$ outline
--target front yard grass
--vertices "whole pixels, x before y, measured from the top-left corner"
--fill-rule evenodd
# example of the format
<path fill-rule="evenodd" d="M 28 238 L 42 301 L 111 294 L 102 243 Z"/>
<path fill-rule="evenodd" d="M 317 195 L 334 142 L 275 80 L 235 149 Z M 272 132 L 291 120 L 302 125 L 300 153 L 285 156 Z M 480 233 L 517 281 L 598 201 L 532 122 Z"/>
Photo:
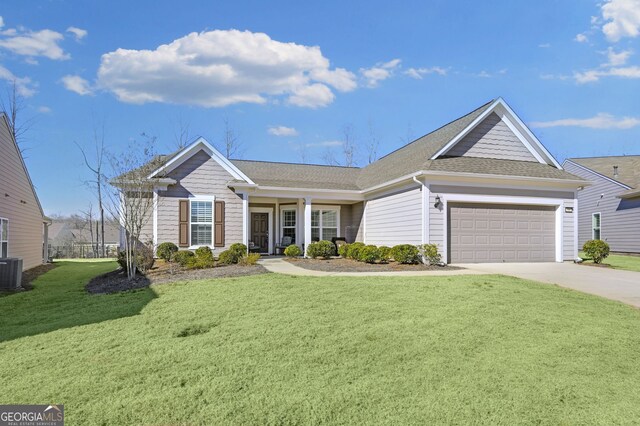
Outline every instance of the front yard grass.
<path fill-rule="evenodd" d="M 640 256 L 624 255 L 615 254 L 611 254 L 601 262 L 603 264 L 608 265 L 615 269 L 619 269 L 640 272 Z M 589 263 L 593 263 L 591 259 L 581 252 L 580 256 L 585 262 Z"/>
<path fill-rule="evenodd" d="M 0 298 L 0 363 L 1 403 L 64 403 L 68 424 L 510 424 L 632 424 L 640 417 L 640 312 L 625 305 L 565 289 L 502 276 L 413 277 L 291 277 L 276 274 L 165 284 L 127 293 L 89 296 L 83 287 L 91 276 L 108 271 L 115 263 L 66 263 L 35 280 L 33 291 Z"/>

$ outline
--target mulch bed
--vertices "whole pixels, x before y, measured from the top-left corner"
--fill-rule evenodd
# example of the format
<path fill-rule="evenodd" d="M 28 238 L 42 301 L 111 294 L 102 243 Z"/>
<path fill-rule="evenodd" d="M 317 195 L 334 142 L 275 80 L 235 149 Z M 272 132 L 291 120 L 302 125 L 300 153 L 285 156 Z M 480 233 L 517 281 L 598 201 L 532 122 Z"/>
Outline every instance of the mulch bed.
<path fill-rule="evenodd" d="M 370 264 L 342 258 L 320 259 L 287 258 L 286 260 L 295 265 L 306 269 L 329 272 L 388 272 L 411 271 L 429 271 L 458 270 L 463 268 L 451 266 L 441 266 L 418 264 L 414 265 L 400 264 L 396 262 L 392 262 L 385 264 Z"/>
<path fill-rule="evenodd" d="M 22 279 L 21 286 L 26 290 L 30 290 L 34 288 L 30 283 L 40 276 L 58 266 L 57 264 L 53 263 L 48 263 L 27 270 L 22 273 Z"/>
<path fill-rule="evenodd" d="M 268 273 L 270 272 L 261 265 L 244 266 L 234 265 L 217 266 L 207 269 L 189 270 L 174 266 L 174 270 L 172 274 L 169 265 L 161 261 L 157 261 L 153 268 L 145 275 L 138 274 L 134 280 L 129 281 L 125 272 L 120 269 L 94 278 L 86 285 L 86 289 L 89 293 L 96 294 L 106 294 L 138 289 L 147 287 L 152 284 L 160 284 L 181 281 L 188 281 L 215 278 L 226 278 L 253 275 Z"/>

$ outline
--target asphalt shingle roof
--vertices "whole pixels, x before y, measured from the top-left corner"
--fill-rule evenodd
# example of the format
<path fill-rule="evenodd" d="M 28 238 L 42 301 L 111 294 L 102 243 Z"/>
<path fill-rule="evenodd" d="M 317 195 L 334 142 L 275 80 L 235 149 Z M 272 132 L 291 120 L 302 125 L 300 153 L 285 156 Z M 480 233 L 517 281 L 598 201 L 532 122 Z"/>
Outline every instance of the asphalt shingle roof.
<path fill-rule="evenodd" d="M 633 188 L 640 188 L 640 155 L 630 155 L 628 156 L 590 157 L 588 158 L 570 158 L 569 160 L 592 170 L 600 174 L 624 184 Z M 614 176 L 614 166 L 618 166 L 618 176 Z"/>

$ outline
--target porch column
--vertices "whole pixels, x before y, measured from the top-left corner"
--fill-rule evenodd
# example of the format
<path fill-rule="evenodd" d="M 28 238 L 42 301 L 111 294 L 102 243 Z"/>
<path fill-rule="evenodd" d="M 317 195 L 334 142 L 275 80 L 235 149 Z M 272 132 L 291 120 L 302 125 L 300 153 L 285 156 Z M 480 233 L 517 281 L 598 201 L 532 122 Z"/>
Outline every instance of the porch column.
<path fill-rule="evenodd" d="M 299 198 L 297 201 L 296 226 L 296 243 L 301 249 L 304 242 L 304 216 L 303 199 Z"/>
<path fill-rule="evenodd" d="M 279 201 L 276 197 L 275 208 L 275 218 L 274 223 L 275 229 L 273 230 L 273 234 L 275 237 L 275 245 L 280 245 L 281 241 L 280 232 L 280 214 Z M 274 249 L 274 253 L 277 254 L 275 250 L 275 247 Z"/>
<path fill-rule="evenodd" d="M 310 197 L 305 197 L 304 216 L 304 230 L 305 252 L 305 258 L 310 242 L 311 244 L 311 212 L 312 206 Z"/>
<path fill-rule="evenodd" d="M 249 245 L 249 229 L 248 231 L 249 225 L 249 197 L 247 192 L 241 193 L 242 197 L 242 201 L 243 223 L 243 244 L 248 247 Z"/>

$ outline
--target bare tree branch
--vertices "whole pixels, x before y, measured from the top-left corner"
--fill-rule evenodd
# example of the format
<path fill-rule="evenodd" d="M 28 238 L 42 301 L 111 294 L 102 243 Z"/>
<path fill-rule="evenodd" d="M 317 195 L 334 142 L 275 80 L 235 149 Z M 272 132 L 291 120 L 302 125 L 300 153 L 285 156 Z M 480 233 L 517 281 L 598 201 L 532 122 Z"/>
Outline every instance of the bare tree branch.
<path fill-rule="evenodd" d="M 231 126 L 229 122 L 228 118 L 224 118 L 224 130 L 221 145 L 226 158 L 236 158 L 242 156 L 242 144 L 237 133 Z"/>
<path fill-rule="evenodd" d="M 26 107 L 25 98 L 18 92 L 16 80 L 13 80 L 6 89 L 6 94 L 0 98 L 0 107 L 7 115 L 13 136 L 20 149 L 21 153 L 25 153 L 25 136 L 35 123 L 35 117 L 25 118 L 23 117 L 23 113 Z"/>

